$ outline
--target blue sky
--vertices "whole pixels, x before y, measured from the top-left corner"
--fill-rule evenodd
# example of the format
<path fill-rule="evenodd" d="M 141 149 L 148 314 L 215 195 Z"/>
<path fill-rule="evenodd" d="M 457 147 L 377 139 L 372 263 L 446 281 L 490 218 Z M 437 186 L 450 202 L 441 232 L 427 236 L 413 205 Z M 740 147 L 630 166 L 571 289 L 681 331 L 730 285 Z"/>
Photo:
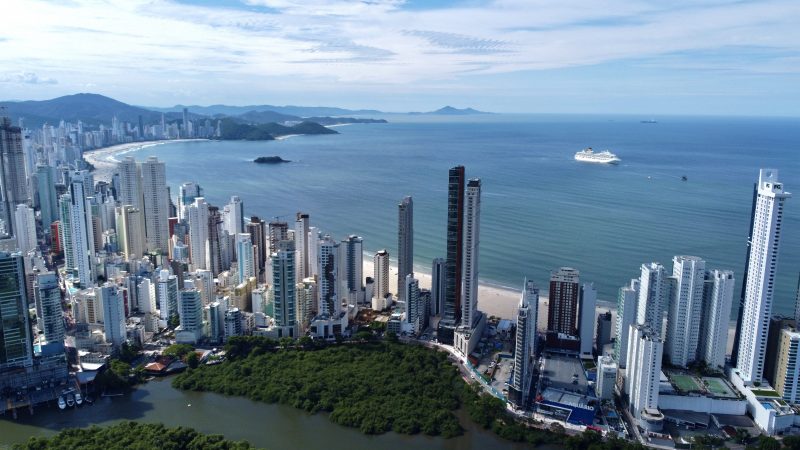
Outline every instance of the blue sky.
<path fill-rule="evenodd" d="M 13 18 L 0 29 L 0 99 L 43 99 L 79 92 L 96 92 L 138 105 L 168 106 L 175 104 L 273 104 L 326 105 L 394 111 L 431 110 L 446 104 L 500 112 L 677 114 L 800 115 L 800 2 L 793 0 L 736 1 L 716 0 L 639 1 L 447 0 L 73 0 L 69 1 L 5 0 L 4 15 Z"/>

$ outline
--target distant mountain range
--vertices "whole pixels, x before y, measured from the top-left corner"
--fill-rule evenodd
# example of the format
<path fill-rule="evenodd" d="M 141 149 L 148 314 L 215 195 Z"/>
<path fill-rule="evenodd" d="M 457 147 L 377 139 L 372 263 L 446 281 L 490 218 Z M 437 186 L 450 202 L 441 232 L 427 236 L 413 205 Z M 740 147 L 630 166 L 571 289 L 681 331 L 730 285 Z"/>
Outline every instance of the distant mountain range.
<path fill-rule="evenodd" d="M 47 123 L 56 125 L 62 120 L 73 122 L 81 121 L 87 125 L 92 126 L 103 124 L 110 125 L 112 116 L 123 122 L 137 123 L 140 117 L 145 124 L 159 123 L 163 112 L 167 122 L 181 121 L 184 106 L 178 105 L 168 108 L 144 107 L 130 105 L 102 95 L 89 93 L 81 93 L 40 101 L 0 101 L 0 107 L 6 107 L 6 112 L 13 120 L 22 117 L 26 126 L 37 127 Z M 391 114 L 375 110 L 355 110 L 333 107 L 278 106 L 270 105 L 232 106 L 225 105 L 196 106 L 186 106 L 191 120 L 208 118 L 212 119 L 227 118 L 239 123 L 253 125 L 272 123 L 297 122 L 315 122 L 324 125 L 330 125 L 346 123 L 364 123 L 387 122 L 382 119 L 371 119 L 344 117 L 348 115 L 357 116 Z M 436 111 L 410 114 L 454 115 L 488 114 L 471 108 L 461 109 L 447 106 Z"/>

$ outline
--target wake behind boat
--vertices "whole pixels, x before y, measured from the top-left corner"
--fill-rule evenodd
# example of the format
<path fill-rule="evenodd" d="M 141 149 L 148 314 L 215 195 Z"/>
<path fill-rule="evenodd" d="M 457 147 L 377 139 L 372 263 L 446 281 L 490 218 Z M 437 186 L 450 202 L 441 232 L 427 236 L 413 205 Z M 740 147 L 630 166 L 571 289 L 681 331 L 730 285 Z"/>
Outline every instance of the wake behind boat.
<path fill-rule="evenodd" d="M 607 150 L 600 152 L 594 152 L 591 147 L 576 153 L 574 157 L 575 161 L 606 164 L 616 164 L 621 161 L 619 157 Z"/>

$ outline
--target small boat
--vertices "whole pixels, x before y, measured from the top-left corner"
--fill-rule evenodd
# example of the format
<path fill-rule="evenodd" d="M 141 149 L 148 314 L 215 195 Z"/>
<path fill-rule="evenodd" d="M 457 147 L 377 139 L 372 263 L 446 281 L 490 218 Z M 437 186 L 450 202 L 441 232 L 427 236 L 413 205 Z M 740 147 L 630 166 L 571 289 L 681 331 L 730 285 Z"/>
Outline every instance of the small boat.
<path fill-rule="evenodd" d="M 67 406 L 63 396 L 59 396 L 58 401 L 58 406 L 60 410 L 64 410 L 66 407 Z"/>
<path fill-rule="evenodd" d="M 688 179 L 689 178 L 685 175 L 684 174 L 681 178 L 682 181 L 687 181 Z"/>
<path fill-rule="evenodd" d="M 66 402 L 68 407 L 73 407 L 75 403 L 75 399 L 72 393 L 68 393 L 70 394 L 67 394 Z"/>
<path fill-rule="evenodd" d="M 81 392 L 76 392 L 75 395 L 75 401 L 76 405 L 80 406 L 83 402 L 83 399 L 80 393 Z"/>

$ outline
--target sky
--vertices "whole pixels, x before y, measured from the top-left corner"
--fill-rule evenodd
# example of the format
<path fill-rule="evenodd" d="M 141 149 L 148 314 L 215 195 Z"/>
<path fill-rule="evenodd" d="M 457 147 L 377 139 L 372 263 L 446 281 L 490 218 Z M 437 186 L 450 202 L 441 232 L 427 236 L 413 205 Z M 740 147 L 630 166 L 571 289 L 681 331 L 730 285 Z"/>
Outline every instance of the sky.
<path fill-rule="evenodd" d="M 449 105 L 497 112 L 763 115 L 800 116 L 800 0 L 729 1 L 725 0 L 238 0 L 3 0 L 4 23 L 0 30 L 0 100 L 45 99 L 81 92 L 100 93 L 131 104 L 150 106 L 229 104 L 320 105 L 400 111 L 426 111 Z"/>

